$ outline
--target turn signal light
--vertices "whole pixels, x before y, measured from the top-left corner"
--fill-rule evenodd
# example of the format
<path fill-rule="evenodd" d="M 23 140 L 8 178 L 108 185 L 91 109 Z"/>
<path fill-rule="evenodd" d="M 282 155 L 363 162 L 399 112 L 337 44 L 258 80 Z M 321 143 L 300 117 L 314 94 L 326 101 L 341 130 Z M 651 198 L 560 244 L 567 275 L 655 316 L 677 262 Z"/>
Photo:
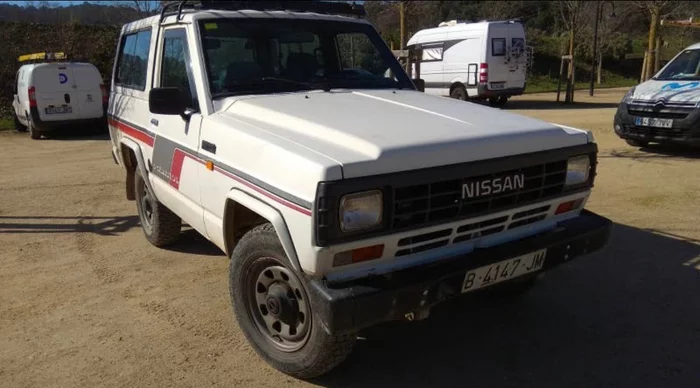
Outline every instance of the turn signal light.
<path fill-rule="evenodd" d="M 556 215 L 568 212 L 579 208 L 583 202 L 582 198 L 576 200 L 560 203 L 555 212 L 555 216 Z"/>
<path fill-rule="evenodd" d="M 334 256 L 333 267 L 341 266 L 377 259 L 383 256 L 384 244 L 370 246 L 354 249 L 354 250 L 338 253 Z"/>

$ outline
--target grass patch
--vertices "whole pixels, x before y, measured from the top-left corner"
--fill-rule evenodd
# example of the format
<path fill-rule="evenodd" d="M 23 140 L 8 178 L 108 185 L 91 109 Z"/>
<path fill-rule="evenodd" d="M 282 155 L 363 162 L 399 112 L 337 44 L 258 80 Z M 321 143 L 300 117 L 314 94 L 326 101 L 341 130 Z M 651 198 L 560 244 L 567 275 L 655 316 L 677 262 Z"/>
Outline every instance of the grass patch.
<path fill-rule="evenodd" d="M 12 118 L 10 117 L 0 117 L 0 131 L 10 130 L 14 129 L 14 122 Z"/>
<path fill-rule="evenodd" d="M 527 82 L 527 87 L 525 93 L 533 93 L 556 92 L 557 88 L 558 80 L 554 78 L 550 78 L 546 76 L 529 76 Z M 604 82 L 600 84 L 595 84 L 595 89 L 626 87 L 631 87 L 637 85 L 638 81 L 635 79 L 631 79 L 613 75 L 609 75 L 608 77 L 604 77 Z M 590 80 L 585 80 L 583 81 L 578 81 L 574 84 L 576 89 L 588 89 L 590 86 Z M 566 88 L 565 82 L 562 82 L 562 92 L 565 92 Z"/>

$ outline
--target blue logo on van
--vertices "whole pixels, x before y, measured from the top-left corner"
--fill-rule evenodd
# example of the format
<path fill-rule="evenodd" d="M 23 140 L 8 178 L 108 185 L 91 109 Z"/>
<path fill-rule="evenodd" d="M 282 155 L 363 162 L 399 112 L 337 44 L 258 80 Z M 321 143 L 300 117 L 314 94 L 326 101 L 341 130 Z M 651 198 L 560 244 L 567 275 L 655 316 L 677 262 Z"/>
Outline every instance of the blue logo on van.
<path fill-rule="evenodd" d="M 67 83 L 68 79 L 68 77 L 63 73 L 59 73 L 59 80 L 60 84 L 63 84 Z"/>
<path fill-rule="evenodd" d="M 700 86 L 700 82 L 696 81 L 692 82 L 688 82 L 690 83 L 681 84 L 676 82 L 669 83 L 665 85 L 661 88 L 662 92 L 664 90 L 668 90 L 689 89 L 693 89 L 699 86 Z"/>

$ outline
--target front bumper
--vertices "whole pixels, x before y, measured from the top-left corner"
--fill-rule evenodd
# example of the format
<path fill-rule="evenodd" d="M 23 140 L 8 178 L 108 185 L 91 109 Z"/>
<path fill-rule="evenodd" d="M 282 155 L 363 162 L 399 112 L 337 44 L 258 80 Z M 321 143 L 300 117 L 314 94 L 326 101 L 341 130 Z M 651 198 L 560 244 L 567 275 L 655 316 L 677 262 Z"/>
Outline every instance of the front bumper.
<path fill-rule="evenodd" d="M 617 136 L 623 139 L 635 140 L 641 142 L 651 142 L 663 144 L 679 144 L 695 146 L 700 146 L 700 109 L 695 109 L 684 118 L 673 118 L 673 128 L 642 127 L 635 125 L 635 115 L 629 113 L 627 103 L 622 102 L 619 106 L 614 118 L 614 129 Z"/>
<path fill-rule="evenodd" d="M 318 279 L 311 280 L 309 287 L 313 305 L 322 326 L 331 333 L 350 333 L 385 321 L 400 320 L 411 314 L 418 315 L 435 304 L 461 295 L 461 287 L 467 272 L 479 267 L 546 248 L 547 252 L 544 266 L 541 271 L 550 270 L 577 257 L 604 247 L 609 237 L 612 221 L 585 210 L 578 217 L 559 223 L 553 231 L 494 247 L 477 251 L 442 262 L 408 269 L 388 274 L 331 286 Z"/>

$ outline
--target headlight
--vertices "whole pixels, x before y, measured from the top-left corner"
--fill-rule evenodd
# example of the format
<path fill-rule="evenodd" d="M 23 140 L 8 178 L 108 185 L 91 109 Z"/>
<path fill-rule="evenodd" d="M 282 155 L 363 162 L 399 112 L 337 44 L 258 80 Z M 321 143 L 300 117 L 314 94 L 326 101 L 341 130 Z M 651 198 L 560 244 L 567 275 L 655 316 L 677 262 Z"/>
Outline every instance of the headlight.
<path fill-rule="evenodd" d="M 381 222 L 383 206 L 382 194 L 379 190 L 351 194 L 343 196 L 340 202 L 339 212 L 341 231 L 346 232 L 355 231 L 372 227 L 377 225 Z"/>
<path fill-rule="evenodd" d="M 590 168 L 590 159 L 588 155 L 583 155 L 570 158 L 567 163 L 567 169 L 565 185 L 568 186 L 575 185 L 587 182 L 589 174 Z"/>
<path fill-rule="evenodd" d="M 632 97 L 634 94 L 636 87 L 632 87 L 626 94 L 623 98 L 622 101 L 623 102 L 628 102 L 632 100 Z"/>

